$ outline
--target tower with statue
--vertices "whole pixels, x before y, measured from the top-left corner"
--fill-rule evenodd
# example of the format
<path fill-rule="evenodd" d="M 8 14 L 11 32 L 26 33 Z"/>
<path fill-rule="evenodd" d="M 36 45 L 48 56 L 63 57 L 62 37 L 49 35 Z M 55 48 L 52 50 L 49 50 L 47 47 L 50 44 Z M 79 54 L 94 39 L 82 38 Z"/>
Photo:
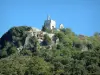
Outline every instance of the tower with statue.
<path fill-rule="evenodd" d="M 52 18 L 48 15 L 46 20 L 44 22 L 44 27 L 47 29 L 52 30 L 56 29 L 56 21 L 51 19 Z M 61 23 L 59 26 L 59 29 L 63 29 L 64 27 L 63 23 L 62 25 Z"/>
<path fill-rule="evenodd" d="M 56 28 L 56 21 L 52 20 L 49 15 L 48 17 L 47 15 L 47 20 L 45 20 L 44 25 L 46 28 L 51 30 L 55 28 Z"/>

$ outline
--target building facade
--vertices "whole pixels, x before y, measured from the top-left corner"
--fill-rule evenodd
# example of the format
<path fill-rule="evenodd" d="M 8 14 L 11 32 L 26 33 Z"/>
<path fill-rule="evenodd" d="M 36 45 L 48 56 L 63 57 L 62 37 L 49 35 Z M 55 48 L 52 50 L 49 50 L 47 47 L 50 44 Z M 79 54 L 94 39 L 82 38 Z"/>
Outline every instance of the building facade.
<path fill-rule="evenodd" d="M 53 20 L 51 20 L 50 16 L 47 16 L 47 20 L 45 20 L 44 24 L 46 28 L 51 30 L 55 28 L 56 28 L 56 22 Z"/>
<path fill-rule="evenodd" d="M 62 29 L 64 28 L 64 25 L 62 24 L 61 23 L 59 28 Z"/>

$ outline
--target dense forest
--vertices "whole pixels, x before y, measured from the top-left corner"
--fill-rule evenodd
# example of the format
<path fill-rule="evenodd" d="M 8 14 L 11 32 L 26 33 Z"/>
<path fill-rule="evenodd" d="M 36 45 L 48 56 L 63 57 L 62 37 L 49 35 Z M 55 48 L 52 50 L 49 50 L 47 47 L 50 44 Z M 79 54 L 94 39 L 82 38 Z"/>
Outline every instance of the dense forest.
<path fill-rule="evenodd" d="M 21 51 L 18 51 L 18 48 L 24 45 L 25 41 L 25 39 L 27 36 L 24 32 L 31 29 L 31 27 L 25 26 L 21 26 L 19 27 L 13 27 L 6 32 L 0 39 L 0 75 L 100 75 L 100 33 L 96 32 L 95 32 L 93 36 L 78 35 L 76 34 L 69 28 L 60 29 L 59 31 L 56 29 L 52 30 L 54 31 L 49 30 L 44 27 L 43 26 L 42 31 L 50 33 L 52 33 L 56 36 L 55 37 L 59 39 L 59 42 L 56 44 L 54 44 L 51 46 L 52 41 L 48 35 L 44 35 L 42 46 L 39 44 L 38 39 L 34 36 L 30 38 L 28 47 L 23 48 Z"/>

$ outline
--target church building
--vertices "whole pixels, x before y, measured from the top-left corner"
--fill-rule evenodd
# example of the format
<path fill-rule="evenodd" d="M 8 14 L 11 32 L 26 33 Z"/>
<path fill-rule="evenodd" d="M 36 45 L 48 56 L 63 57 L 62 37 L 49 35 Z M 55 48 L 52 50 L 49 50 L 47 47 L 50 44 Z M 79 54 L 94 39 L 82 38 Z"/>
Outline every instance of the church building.
<path fill-rule="evenodd" d="M 51 30 L 56 28 L 56 22 L 53 20 L 51 20 L 50 16 L 47 16 L 47 20 L 45 20 L 44 25 L 46 28 Z"/>

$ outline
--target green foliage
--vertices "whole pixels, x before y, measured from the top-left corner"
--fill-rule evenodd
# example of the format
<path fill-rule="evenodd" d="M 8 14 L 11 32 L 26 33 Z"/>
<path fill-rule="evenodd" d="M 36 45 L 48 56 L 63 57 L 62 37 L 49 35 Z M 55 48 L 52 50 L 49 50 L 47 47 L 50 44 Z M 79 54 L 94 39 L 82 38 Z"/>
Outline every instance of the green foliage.
<path fill-rule="evenodd" d="M 33 36 L 29 38 L 29 42 L 27 46 L 24 48 L 30 50 L 33 52 L 34 52 L 39 49 L 38 41 L 36 37 L 34 36 Z"/>
<path fill-rule="evenodd" d="M 59 32 L 55 34 L 55 37 L 59 38 L 59 41 L 62 42 L 64 41 L 65 36 L 63 32 Z"/>
<path fill-rule="evenodd" d="M 21 27 L 13 27 L 9 30 L 7 30 L 9 31 L 5 33 L 1 38 L 0 45 L 1 43 L 1 48 L 3 48 L 8 45 L 5 44 L 8 42 L 11 44 L 9 45 L 14 45 L 18 47 L 19 47 L 19 41 L 21 45 L 23 45 L 25 40 L 26 36 L 25 32 L 31 29 L 31 27 L 23 26 L 19 26 Z"/>
<path fill-rule="evenodd" d="M 55 37 L 59 39 L 59 40 L 58 44 L 53 44 L 53 45 L 50 50 L 50 48 L 47 47 L 50 46 L 51 46 L 52 41 L 48 35 L 44 35 L 43 46 L 40 45 L 36 37 L 31 37 L 30 36 L 28 45 L 18 52 L 17 48 L 21 47 L 19 46 L 24 46 L 26 35 L 25 36 L 25 31 L 30 30 L 30 27 L 25 27 L 21 26 L 23 27 L 15 27 L 11 28 L 8 32 L 3 35 L 0 40 L 0 75 L 100 75 L 100 37 L 99 33 L 95 33 L 94 35 L 90 37 L 87 36 L 81 37 L 85 39 L 81 39 L 79 36 L 72 32 L 72 30 L 68 28 L 64 29 L 62 29 L 59 31 L 55 30 L 53 33 L 55 34 Z M 44 26 L 42 30 L 47 32 L 50 30 L 46 30 Z M 88 49 L 86 51 L 82 51 L 84 47 Z M 8 38 L 10 39 L 7 39 Z"/>
<path fill-rule="evenodd" d="M 8 54 L 10 55 L 17 52 L 17 48 L 13 46 L 14 47 L 9 48 L 7 51 Z"/>
<path fill-rule="evenodd" d="M 60 44 L 57 44 L 57 49 L 61 49 L 59 50 L 64 49 L 64 47 L 62 43 L 58 43 Z"/>
<path fill-rule="evenodd" d="M 45 25 L 42 27 L 42 31 L 46 31 L 47 29 Z"/>
<path fill-rule="evenodd" d="M 22 50 L 21 50 L 20 54 L 22 54 L 24 56 L 32 56 L 32 52 L 29 50 L 24 49 Z"/>
<path fill-rule="evenodd" d="M 43 45 L 50 45 L 51 44 L 51 40 L 49 36 L 46 34 L 44 36 Z"/>
<path fill-rule="evenodd" d="M 33 57 L 31 61 L 30 59 L 28 66 L 29 64 L 29 66 L 26 72 L 26 75 L 51 75 L 53 73 L 50 72 L 52 67 L 49 63 L 46 62 L 42 59 L 38 57 Z"/>
<path fill-rule="evenodd" d="M 0 52 L 0 58 L 7 57 L 8 56 L 7 52 L 5 48 L 3 48 Z"/>
<path fill-rule="evenodd" d="M 45 24 L 42 28 L 42 31 L 50 33 L 52 33 L 52 30 L 46 28 Z"/>
<path fill-rule="evenodd" d="M 66 35 L 75 35 L 74 31 L 73 33 L 72 30 L 69 28 L 64 29 L 66 28 L 62 29 L 59 30 L 61 31 Z"/>
<path fill-rule="evenodd" d="M 100 33 L 96 32 L 94 34 L 95 37 L 98 37 L 100 34 Z"/>
<path fill-rule="evenodd" d="M 4 59 L 1 59 L 0 62 L 0 74 L 3 75 L 52 75 L 52 71 L 51 73 L 53 66 L 49 63 L 44 61 L 42 58 L 34 56 L 33 57 L 29 56 L 18 56 L 17 54 L 16 58 L 14 57 L 9 57 L 9 60 L 8 58 Z"/>

